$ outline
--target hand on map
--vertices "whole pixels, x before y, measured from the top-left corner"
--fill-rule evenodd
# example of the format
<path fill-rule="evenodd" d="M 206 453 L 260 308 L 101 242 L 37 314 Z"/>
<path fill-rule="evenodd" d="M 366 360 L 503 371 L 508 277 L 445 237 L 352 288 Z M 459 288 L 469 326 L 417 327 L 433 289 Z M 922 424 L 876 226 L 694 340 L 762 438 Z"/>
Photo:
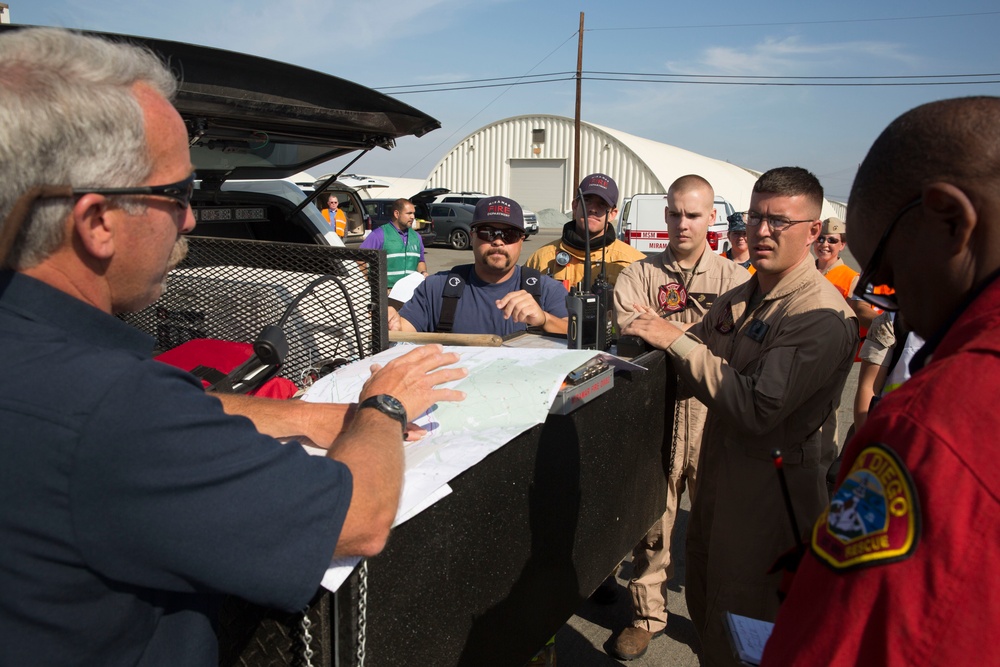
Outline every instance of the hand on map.
<path fill-rule="evenodd" d="M 405 407 L 408 417 L 415 418 L 440 401 L 464 401 L 465 393 L 454 389 L 440 388 L 439 385 L 465 378 L 468 370 L 461 368 L 444 368 L 460 361 L 456 353 L 444 353 L 441 345 L 425 345 L 417 348 L 389 362 L 383 367 L 378 364 L 371 365 L 372 376 L 364 383 L 358 402 L 379 394 L 388 394 L 399 400 Z"/>

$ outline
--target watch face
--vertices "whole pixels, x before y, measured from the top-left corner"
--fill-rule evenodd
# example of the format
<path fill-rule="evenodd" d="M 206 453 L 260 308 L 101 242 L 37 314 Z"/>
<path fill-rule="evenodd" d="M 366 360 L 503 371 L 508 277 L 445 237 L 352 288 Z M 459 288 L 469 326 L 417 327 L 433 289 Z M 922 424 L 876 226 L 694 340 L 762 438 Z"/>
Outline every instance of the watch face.
<path fill-rule="evenodd" d="M 406 412 L 404 407 L 399 400 L 389 395 L 383 394 L 377 397 L 379 403 L 384 411 L 393 413 L 405 419 L 406 417 Z"/>

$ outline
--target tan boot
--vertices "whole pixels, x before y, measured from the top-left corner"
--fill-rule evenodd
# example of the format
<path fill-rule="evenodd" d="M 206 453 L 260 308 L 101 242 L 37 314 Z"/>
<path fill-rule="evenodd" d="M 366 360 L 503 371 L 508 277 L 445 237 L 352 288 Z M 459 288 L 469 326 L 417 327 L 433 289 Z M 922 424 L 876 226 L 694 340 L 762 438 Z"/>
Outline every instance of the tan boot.
<path fill-rule="evenodd" d="M 663 634 L 662 630 L 655 632 L 650 632 L 641 628 L 631 627 L 626 627 L 619 635 L 616 639 L 612 647 L 612 652 L 614 656 L 622 660 L 632 660 L 640 657 L 645 654 L 649 644 L 652 639 Z"/>

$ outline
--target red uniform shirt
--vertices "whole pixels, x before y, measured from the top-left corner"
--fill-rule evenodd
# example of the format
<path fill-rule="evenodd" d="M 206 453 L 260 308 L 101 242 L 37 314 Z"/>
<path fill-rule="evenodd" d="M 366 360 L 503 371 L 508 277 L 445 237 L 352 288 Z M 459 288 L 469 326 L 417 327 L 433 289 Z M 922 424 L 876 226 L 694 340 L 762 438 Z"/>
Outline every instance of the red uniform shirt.
<path fill-rule="evenodd" d="M 931 362 L 880 404 L 845 451 L 837 493 L 828 512 L 821 516 L 813 533 L 810 553 L 803 559 L 765 651 L 764 665 L 1000 665 L 1000 652 L 993 637 L 1000 626 L 1000 414 L 996 399 L 1000 394 L 1000 280 L 995 280 L 961 315 L 937 346 Z"/>

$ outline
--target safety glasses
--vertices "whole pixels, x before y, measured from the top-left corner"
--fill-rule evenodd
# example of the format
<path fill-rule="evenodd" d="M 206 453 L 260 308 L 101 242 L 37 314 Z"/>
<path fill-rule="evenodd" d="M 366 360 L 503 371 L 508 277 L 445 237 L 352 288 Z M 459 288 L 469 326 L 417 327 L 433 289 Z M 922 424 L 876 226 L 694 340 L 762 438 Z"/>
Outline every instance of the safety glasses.
<path fill-rule="evenodd" d="M 477 227 L 474 231 L 477 237 L 481 240 L 492 243 L 496 239 L 502 239 L 505 244 L 512 244 L 516 243 L 524 238 L 524 233 L 518 229 L 510 228 L 499 229 L 487 227 Z"/>

